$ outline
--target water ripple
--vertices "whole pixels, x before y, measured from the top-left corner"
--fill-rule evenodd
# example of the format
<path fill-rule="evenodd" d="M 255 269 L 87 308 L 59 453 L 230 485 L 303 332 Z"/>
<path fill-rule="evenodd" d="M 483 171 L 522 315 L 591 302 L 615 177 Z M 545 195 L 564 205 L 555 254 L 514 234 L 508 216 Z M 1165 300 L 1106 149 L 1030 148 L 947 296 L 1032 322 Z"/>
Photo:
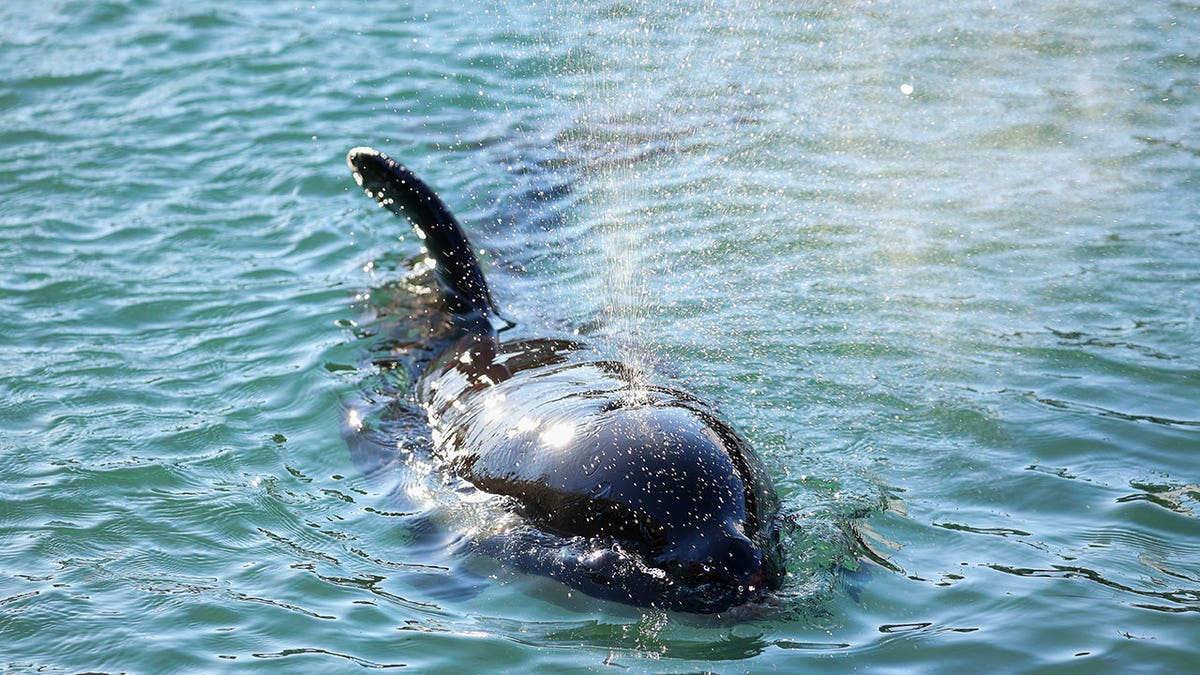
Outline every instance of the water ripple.
<path fill-rule="evenodd" d="M 206 672 L 230 665 L 499 670 L 710 670 L 755 670 L 1176 669 L 1192 667 L 1199 580 L 1196 522 L 1197 245 L 1195 36 L 1200 15 L 1184 2 L 1124 7 L 1094 2 L 978 6 L 757 3 L 550 3 L 419 8 L 190 4 L 68 1 L 0 4 L 0 321 L 0 481 L 7 497 L 0 518 L 0 613 L 9 670 Z M 475 236 L 507 314 L 653 356 L 738 419 L 772 465 L 795 519 L 796 574 L 835 561 L 836 575 L 796 581 L 780 612 L 708 622 L 602 605 L 461 556 L 439 524 L 460 514 L 407 499 L 400 453 L 358 471 L 338 434 L 343 397 L 359 385 L 351 299 L 420 245 L 361 204 L 340 160 L 348 146 L 384 144 L 437 185 Z M 416 426 L 393 429 L 405 449 L 420 447 Z M 860 528 L 834 525 L 870 513 Z"/>

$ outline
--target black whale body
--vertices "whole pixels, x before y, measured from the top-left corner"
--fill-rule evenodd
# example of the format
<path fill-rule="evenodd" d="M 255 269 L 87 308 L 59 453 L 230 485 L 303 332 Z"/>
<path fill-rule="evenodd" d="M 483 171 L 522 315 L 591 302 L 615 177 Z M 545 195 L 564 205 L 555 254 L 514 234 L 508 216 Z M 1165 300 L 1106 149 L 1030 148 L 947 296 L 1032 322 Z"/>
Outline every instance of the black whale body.
<path fill-rule="evenodd" d="M 641 374 L 621 363 L 601 358 L 585 345 L 569 340 L 536 339 L 501 341 L 488 288 L 468 240 L 454 217 L 431 189 L 407 169 L 376 150 L 355 147 L 346 158 L 355 178 L 368 195 L 396 214 L 407 217 L 427 249 L 437 281 L 437 319 L 423 323 L 427 352 L 413 375 L 416 401 L 428 414 L 435 456 L 448 470 L 485 492 L 506 496 L 525 525 L 478 542 L 479 549 L 522 570 L 547 575 L 590 594 L 640 605 L 710 613 L 760 598 L 780 585 L 783 574 L 777 527 L 778 502 L 771 479 L 748 444 L 708 404 L 685 392 L 645 382 Z"/>

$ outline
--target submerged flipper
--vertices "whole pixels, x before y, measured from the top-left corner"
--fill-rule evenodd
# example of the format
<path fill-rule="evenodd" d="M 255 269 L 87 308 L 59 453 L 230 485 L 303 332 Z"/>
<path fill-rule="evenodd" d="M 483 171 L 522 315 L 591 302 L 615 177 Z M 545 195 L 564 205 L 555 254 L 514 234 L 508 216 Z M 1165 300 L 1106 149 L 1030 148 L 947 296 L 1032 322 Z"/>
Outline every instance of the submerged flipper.
<path fill-rule="evenodd" d="M 367 194 L 396 215 L 407 218 L 420 238 L 435 263 L 435 273 L 444 293 L 455 302 L 455 311 L 462 313 L 478 312 L 484 315 L 495 316 L 487 284 L 470 243 L 459 224 L 446 206 L 432 189 L 407 168 L 378 151 L 367 147 L 356 147 L 348 152 L 347 161 L 357 182 Z"/>

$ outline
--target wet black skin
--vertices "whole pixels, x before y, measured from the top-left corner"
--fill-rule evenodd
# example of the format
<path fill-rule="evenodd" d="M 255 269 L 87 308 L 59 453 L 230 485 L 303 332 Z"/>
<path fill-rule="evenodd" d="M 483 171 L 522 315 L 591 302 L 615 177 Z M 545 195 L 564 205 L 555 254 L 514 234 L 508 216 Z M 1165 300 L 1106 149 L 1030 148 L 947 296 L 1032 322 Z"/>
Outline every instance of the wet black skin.
<path fill-rule="evenodd" d="M 502 341 L 486 283 L 465 234 L 435 193 L 405 168 L 372 149 L 356 148 L 346 158 L 360 185 L 383 206 L 410 219 L 435 263 L 440 313 L 424 327 L 431 358 L 414 374 L 416 399 L 429 416 L 435 455 L 450 471 L 488 493 L 506 496 L 527 525 L 503 536 L 481 541 L 478 548 L 523 570 L 548 575 L 588 593 L 640 605 L 715 613 L 760 597 L 780 584 L 782 574 L 776 521 L 778 502 L 771 479 L 746 441 L 710 406 L 688 393 L 647 382 L 642 374 L 620 363 L 602 359 L 582 343 L 565 340 Z"/>

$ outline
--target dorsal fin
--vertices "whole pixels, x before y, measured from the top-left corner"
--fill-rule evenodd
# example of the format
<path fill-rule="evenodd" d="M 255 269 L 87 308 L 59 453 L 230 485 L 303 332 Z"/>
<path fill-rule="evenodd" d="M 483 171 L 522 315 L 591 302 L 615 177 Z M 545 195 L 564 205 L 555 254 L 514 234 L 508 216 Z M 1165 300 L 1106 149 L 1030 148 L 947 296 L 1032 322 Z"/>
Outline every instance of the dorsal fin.
<path fill-rule="evenodd" d="M 458 222 L 434 191 L 411 171 L 379 151 L 366 147 L 356 147 L 348 152 L 347 161 L 356 181 L 368 195 L 395 214 L 408 219 L 435 263 L 435 273 L 444 293 L 455 301 L 455 312 L 468 313 L 473 311 L 495 316 L 487 284 L 470 243 Z"/>

